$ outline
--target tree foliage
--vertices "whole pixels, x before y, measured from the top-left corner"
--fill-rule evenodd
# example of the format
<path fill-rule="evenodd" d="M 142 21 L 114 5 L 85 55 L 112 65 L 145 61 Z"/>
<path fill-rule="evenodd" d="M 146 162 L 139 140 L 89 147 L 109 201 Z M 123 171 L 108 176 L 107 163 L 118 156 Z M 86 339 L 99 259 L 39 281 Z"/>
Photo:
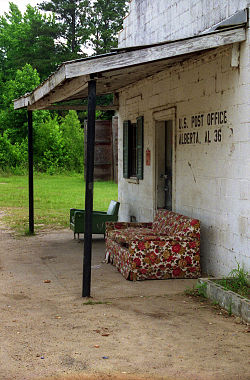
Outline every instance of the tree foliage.
<path fill-rule="evenodd" d="M 59 37 L 66 41 L 66 47 L 72 58 L 76 57 L 77 53 L 81 52 L 81 46 L 88 38 L 89 33 L 87 29 L 87 15 L 90 4 L 90 0 L 52 0 L 48 1 L 43 1 L 40 5 L 39 3 L 39 8 L 44 11 L 49 11 L 56 16 L 57 24 L 59 31 Z"/>
<path fill-rule="evenodd" d="M 45 11 L 49 11 L 54 13 L 59 24 L 61 38 L 67 39 L 67 48 L 70 49 L 73 57 L 78 53 L 82 53 L 82 48 L 91 47 L 97 55 L 98 54 L 108 52 L 112 48 L 117 46 L 117 34 L 122 28 L 122 22 L 127 10 L 127 0 L 96 0 L 92 1 L 88 0 L 51 0 L 47 1 L 43 1 L 39 6 L 39 8 Z"/>
<path fill-rule="evenodd" d="M 47 171 L 51 173 L 61 170 L 82 171 L 83 167 L 83 132 L 81 128 L 79 120 L 75 111 L 69 111 L 65 117 L 51 116 L 49 111 L 33 111 L 34 145 L 34 165 L 37 170 L 43 171 Z M 24 92 L 31 91 L 40 84 L 40 79 L 37 70 L 26 64 L 22 70 L 17 70 L 15 78 L 8 81 L 4 84 L 2 97 L 3 101 L 3 107 L 0 111 L 0 169 L 20 167 L 27 168 L 27 136 L 28 130 L 27 115 L 27 111 L 22 109 L 14 111 L 13 100 L 24 94 Z"/>
<path fill-rule="evenodd" d="M 83 168 L 84 151 L 83 134 L 76 111 L 71 111 L 64 117 L 58 117 L 57 115 L 53 117 L 49 116 L 44 122 L 34 128 L 34 164 L 38 171 L 46 171 L 52 174 L 60 170 L 74 171 L 81 172 Z"/>
<path fill-rule="evenodd" d="M 53 15 L 46 16 L 41 14 L 37 9 L 28 5 L 24 14 L 22 14 L 14 3 L 10 3 L 10 11 L 0 18 L 0 81 L 5 81 L 13 78 L 17 69 L 20 69 L 27 63 L 31 64 L 33 68 L 36 68 L 41 78 L 44 79 L 54 70 L 64 57 L 64 51 L 63 46 L 57 43 L 59 33 L 57 24 Z"/>
<path fill-rule="evenodd" d="M 96 54 L 99 54 L 109 52 L 112 48 L 117 47 L 117 36 L 118 32 L 122 29 L 123 17 L 124 19 L 127 9 L 127 0 L 95 0 L 92 5 L 90 9 L 89 16 L 89 20 L 90 40 L 92 44 L 94 50 Z"/>
<path fill-rule="evenodd" d="M 4 133 L 4 131 L 9 138 L 11 143 L 20 142 L 27 137 L 27 111 L 22 109 L 20 110 L 14 110 L 13 100 L 32 90 L 39 85 L 40 79 L 36 69 L 33 69 L 31 65 L 26 64 L 22 70 L 17 70 L 16 74 L 14 78 L 9 80 L 2 84 L 2 108 L 0 111 L 0 132 Z M 35 112 L 34 115 L 35 120 L 38 118 L 40 121 L 43 117 L 45 111 L 41 112 Z"/>

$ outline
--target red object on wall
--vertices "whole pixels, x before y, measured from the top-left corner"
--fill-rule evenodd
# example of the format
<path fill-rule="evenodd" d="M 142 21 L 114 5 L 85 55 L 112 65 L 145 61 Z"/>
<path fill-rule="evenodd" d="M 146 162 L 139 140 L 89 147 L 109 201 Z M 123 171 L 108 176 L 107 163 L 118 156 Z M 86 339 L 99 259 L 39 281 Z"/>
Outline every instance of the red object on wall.
<path fill-rule="evenodd" d="M 150 166 L 151 162 L 151 152 L 148 148 L 146 151 L 146 165 L 149 166 Z"/>

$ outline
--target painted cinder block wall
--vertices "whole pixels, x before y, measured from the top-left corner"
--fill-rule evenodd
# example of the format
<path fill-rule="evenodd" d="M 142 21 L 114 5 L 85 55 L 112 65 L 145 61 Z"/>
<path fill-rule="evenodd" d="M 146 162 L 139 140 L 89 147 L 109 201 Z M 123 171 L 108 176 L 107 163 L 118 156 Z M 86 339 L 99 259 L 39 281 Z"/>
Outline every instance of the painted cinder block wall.
<path fill-rule="evenodd" d="M 192 36 L 200 33 L 231 16 L 240 10 L 247 8 L 250 0 L 132 0 L 130 3 L 128 16 L 124 20 L 123 29 L 119 36 L 119 46 L 122 47 L 155 43 L 167 40 L 173 40 Z"/>
<path fill-rule="evenodd" d="M 240 44 L 240 58 L 238 67 L 232 67 L 233 46 L 228 46 L 202 54 L 197 58 L 192 58 L 165 71 L 141 81 L 122 90 L 120 94 L 119 127 L 119 183 L 118 187 L 120 206 L 120 220 L 129 220 L 132 215 L 139 221 L 152 221 L 156 209 L 155 160 L 157 147 L 155 143 L 155 114 L 171 109 L 176 113 L 175 135 L 176 145 L 174 159 L 174 193 L 173 210 L 200 219 L 202 224 L 201 252 L 202 268 L 204 272 L 213 275 L 226 275 L 240 263 L 250 270 L 249 227 L 250 211 L 249 192 L 250 184 L 249 131 L 249 29 L 246 42 Z M 123 178 L 122 167 L 122 120 L 130 119 L 133 123 L 140 115 L 144 115 L 144 155 L 147 148 L 151 151 L 151 166 L 144 165 L 144 179 L 137 183 Z M 215 120 L 215 112 L 224 112 L 220 125 L 208 125 L 212 114 Z M 192 121 L 198 114 L 203 121 L 200 126 L 196 126 Z M 192 133 L 198 134 L 198 143 L 190 143 L 190 135 Z M 188 128 L 180 129 L 185 117 Z M 220 128 L 221 138 L 216 137 Z"/>

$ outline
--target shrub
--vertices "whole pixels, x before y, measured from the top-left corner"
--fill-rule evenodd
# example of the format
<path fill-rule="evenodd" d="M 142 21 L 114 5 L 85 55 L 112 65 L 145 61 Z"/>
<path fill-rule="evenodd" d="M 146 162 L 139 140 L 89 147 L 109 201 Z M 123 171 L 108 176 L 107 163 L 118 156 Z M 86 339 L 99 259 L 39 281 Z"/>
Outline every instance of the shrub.
<path fill-rule="evenodd" d="M 1 170 L 12 169 L 21 166 L 21 167 L 25 166 L 25 157 L 23 153 L 23 149 L 25 144 L 24 142 L 20 144 L 16 143 L 17 144 L 11 144 L 10 140 L 8 138 L 7 133 L 3 133 L 3 134 L 0 138 L 0 166 Z"/>
<path fill-rule="evenodd" d="M 50 115 L 45 122 L 34 125 L 34 164 L 37 170 L 44 172 L 47 171 L 50 175 L 60 171 L 72 171 L 81 172 L 83 169 L 83 134 L 77 114 L 75 111 L 70 111 L 63 119 L 56 116 L 53 119 Z"/>
<path fill-rule="evenodd" d="M 71 110 L 64 118 L 61 119 L 60 129 L 62 133 L 63 141 L 64 145 L 63 149 L 64 159 L 64 168 L 68 170 L 74 170 L 77 172 L 83 172 L 84 154 L 84 142 L 83 131 L 80 124 L 76 111 Z"/>

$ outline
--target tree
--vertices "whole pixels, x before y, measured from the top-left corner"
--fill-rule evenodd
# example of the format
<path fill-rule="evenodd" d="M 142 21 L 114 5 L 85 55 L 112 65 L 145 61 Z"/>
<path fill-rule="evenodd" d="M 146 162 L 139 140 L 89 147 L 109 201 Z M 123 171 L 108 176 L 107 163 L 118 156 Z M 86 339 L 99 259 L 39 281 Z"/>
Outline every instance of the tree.
<path fill-rule="evenodd" d="M 17 143 L 15 142 L 21 143 L 27 136 L 27 111 L 23 109 L 18 110 L 14 111 L 13 100 L 32 90 L 39 85 L 40 79 L 36 69 L 33 69 L 31 65 L 26 64 L 22 70 L 17 70 L 15 78 L 8 81 L 2 85 L 2 110 L 0 110 L 0 135 L 6 132 L 9 139 L 12 144 Z M 43 119 L 47 113 L 47 111 L 40 111 L 38 112 L 34 112 L 34 120 L 35 122 Z"/>
<path fill-rule="evenodd" d="M 39 8 L 44 11 L 49 11 L 53 13 L 58 21 L 57 25 L 60 31 L 60 38 L 66 40 L 66 45 L 71 58 L 75 58 L 80 51 L 81 53 L 81 47 L 82 43 L 86 41 L 89 33 L 87 29 L 87 14 L 89 6 L 89 0 L 52 0 L 48 1 L 43 1 L 40 5 L 39 3 Z"/>
<path fill-rule="evenodd" d="M 90 10 L 89 22 L 90 34 L 90 40 L 92 44 L 94 50 L 96 54 L 99 54 L 109 52 L 113 48 L 117 47 L 117 36 L 118 32 L 122 29 L 123 22 L 127 9 L 127 0 L 95 0 Z"/>
<path fill-rule="evenodd" d="M 127 0 L 51 0 L 43 1 L 38 7 L 45 11 L 49 11 L 54 13 L 60 29 L 60 35 L 61 39 L 66 39 L 67 47 L 71 52 L 71 58 L 77 57 L 82 51 L 82 47 L 92 47 L 96 54 L 108 52 L 113 47 L 117 47 L 117 33 L 122 27 L 123 19 L 127 10 Z"/>
<path fill-rule="evenodd" d="M 50 172 L 52 174 L 59 170 L 67 170 L 82 171 L 83 167 L 83 151 L 84 147 L 83 140 L 83 132 L 76 111 L 69 111 L 65 117 L 51 116 L 49 111 L 41 110 L 37 111 L 33 111 L 34 144 L 34 165 L 37 170 Z M 13 99 L 18 97 L 32 90 L 39 85 L 40 79 L 37 71 L 28 64 L 21 70 L 17 70 L 15 79 L 7 81 L 4 86 L 3 97 L 3 108 L 0 112 L 0 169 L 13 168 L 17 166 L 27 167 L 27 136 L 28 132 L 27 113 L 27 109 L 14 110 L 13 105 Z"/>
<path fill-rule="evenodd" d="M 6 81 L 14 78 L 17 69 L 20 69 L 27 63 L 31 64 L 39 73 L 42 79 L 45 79 L 57 66 L 63 59 L 64 52 L 62 45 L 56 43 L 59 33 L 57 25 L 53 16 L 42 15 L 37 9 L 28 5 L 24 15 L 20 12 L 18 8 L 14 3 L 10 3 L 10 11 L 0 18 L 0 81 Z"/>

